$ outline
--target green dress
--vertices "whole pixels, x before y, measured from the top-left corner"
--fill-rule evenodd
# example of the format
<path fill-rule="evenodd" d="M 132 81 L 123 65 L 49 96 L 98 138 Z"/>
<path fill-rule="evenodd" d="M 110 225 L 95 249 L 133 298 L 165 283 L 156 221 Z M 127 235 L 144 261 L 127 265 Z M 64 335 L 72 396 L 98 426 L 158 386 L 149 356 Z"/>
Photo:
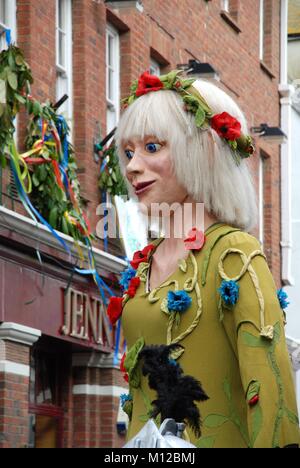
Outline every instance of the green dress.
<path fill-rule="evenodd" d="M 147 379 L 141 375 L 141 364 L 137 355 L 144 345 L 179 343 L 185 348 L 183 354 L 175 357 L 186 375 L 192 375 L 201 382 L 210 399 L 199 404 L 202 421 L 202 434 L 200 439 L 196 439 L 192 431 L 187 427 L 187 438 L 199 447 L 281 447 L 299 443 L 299 428 L 292 372 L 284 335 L 284 314 L 279 301 L 275 285 L 260 244 L 256 238 L 238 229 L 223 223 L 216 223 L 206 230 L 206 241 L 201 251 L 190 251 L 187 260 L 179 262 L 177 270 L 162 284 L 149 293 L 146 288 L 151 258 L 139 265 L 137 273 L 141 281 L 134 297 L 124 301 L 122 324 L 128 350 L 125 365 L 129 375 L 130 393 L 132 397 L 128 438 L 132 438 L 145 424 L 155 393 L 149 388 Z M 193 301 L 186 311 L 178 314 L 168 311 L 167 293 L 175 290 L 180 291 L 185 290 Z M 221 286 L 233 286 L 231 300 L 221 292 Z M 157 246 L 163 239 L 152 242 Z"/>

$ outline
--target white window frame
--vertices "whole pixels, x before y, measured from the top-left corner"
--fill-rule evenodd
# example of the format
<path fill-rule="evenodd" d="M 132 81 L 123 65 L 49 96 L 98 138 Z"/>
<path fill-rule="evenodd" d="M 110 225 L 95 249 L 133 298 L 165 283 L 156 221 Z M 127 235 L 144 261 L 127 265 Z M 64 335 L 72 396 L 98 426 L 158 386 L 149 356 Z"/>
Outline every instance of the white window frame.
<path fill-rule="evenodd" d="M 265 0 L 260 0 L 259 11 L 259 23 L 260 27 L 259 32 L 259 58 L 262 62 L 264 58 L 264 38 L 265 34 L 264 25 L 265 13 L 264 15 Z"/>
<path fill-rule="evenodd" d="M 263 157 L 261 156 L 260 155 L 259 162 L 259 239 L 262 245 L 264 244 L 264 166 L 265 162 Z"/>
<path fill-rule="evenodd" d="M 72 0 L 56 0 L 56 97 L 58 101 L 65 92 L 69 96 L 66 102 L 59 108 L 58 112 L 64 115 L 70 128 L 70 141 L 72 141 L 73 125 L 73 60 L 72 56 L 73 52 L 72 35 Z M 65 35 L 64 52 L 65 60 L 65 64 L 59 63 L 59 31 L 63 31 Z M 62 2 L 63 18 L 63 30 L 59 30 L 59 2 Z"/>
<path fill-rule="evenodd" d="M 4 3 L 6 7 L 6 15 L 5 22 L 1 22 L 1 19 L 0 22 L 0 51 L 6 49 L 7 47 L 4 31 L 6 29 L 10 29 L 11 31 L 11 38 L 12 42 L 16 42 L 16 0 L 4 0 Z"/>
<path fill-rule="evenodd" d="M 222 0 L 222 9 L 227 12 L 230 13 L 230 4 L 229 0 Z"/>
<path fill-rule="evenodd" d="M 107 114 L 107 133 L 111 132 L 113 125 L 109 125 L 109 113 L 115 113 L 115 124 L 116 126 L 120 116 L 120 41 L 119 34 L 118 30 L 111 25 L 112 24 L 107 24 L 106 31 L 106 92 Z M 109 38 L 113 39 L 112 40 L 112 45 L 113 49 L 112 58 L 113 63 L 109 63 Z M 113 80 L 112 87 L 112 96 L 109 96 L 109 88 L 110 90 L 109 81 L 109 71 L 112 71 Z"/>
<path fill-rule="evenodd" d="M 157 61 L 152 58 L 150 60 L 150 74 L 152 75 L 159 76 L 161 73 L 161 69 L 160 65 Z"/>

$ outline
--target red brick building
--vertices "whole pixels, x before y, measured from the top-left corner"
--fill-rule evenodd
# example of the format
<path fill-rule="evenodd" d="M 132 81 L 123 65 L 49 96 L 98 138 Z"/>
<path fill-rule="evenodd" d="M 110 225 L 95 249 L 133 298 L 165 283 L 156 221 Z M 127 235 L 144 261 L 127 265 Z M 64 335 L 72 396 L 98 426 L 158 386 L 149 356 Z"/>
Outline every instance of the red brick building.
<path fill-rule="evenodd" d="M 93 229 L 97 224 L 96 208 L 100 201 L 100 194 L 97 186 L 100 167 L 95 163 L 93 147 L 101 126 L 102 136 L 114 127 L 119 117 L 119 98 L 127 94 L 130 83 L 143 71 L 150 68 L 156 73 L 168 71 L 193 59 L 209 63 L 218 72 L 221 86 L 242 106 L 251 127 L 267 122 L 271 126 L 280 126 L 280 104 L 278 90 L 280 79 L 280 0 L 274 0 L 164 0 L 122 1 L 84 0 L 0 0 L 0 33 L 7 26 L 24 53 L 33 73 L 32 95 L 41 101 L 49 98 L 53 103 L 66 92 L 70 97 L 62 110 L 68 116 L 77 157 L 82 194 L 86 202 Z M 0 447 L 116 447 L 124 444 L 124 435 L 119 434 L 116 426 L 120 394 L 126 392 L 126 385 L 113 361 L 113 336 L 104 319 L 105 310 L 92 279 L 70 274 L 70 259 L 46 230 L 25 217 L 20 205 L 6 189 L 10 174 L 2 173 L 0 222 Z M 280 146 L 270 146 L 256 138 L 257 153 L 251 161 L 260 198 L 261 222 L 254 233 L 261 238 L 277 285 L 281 286 L 280 233 Z M 95 256 L 99 272 L 111 287 L 116 288 L 115 277 L 125 267 L 118 246 L 110 244 L 110 253 L 103 252 L 102 240 L 95 243 Z M 18 121 L 18 146 L 22 150 L 26 129 L 26 116 L 21 114 Z M 1 47 L 5 46 L 1 35 Z M 64 238 L 72 245 L 72 239 Z M 36 252 L 40 252 L 42 264 Z"/>

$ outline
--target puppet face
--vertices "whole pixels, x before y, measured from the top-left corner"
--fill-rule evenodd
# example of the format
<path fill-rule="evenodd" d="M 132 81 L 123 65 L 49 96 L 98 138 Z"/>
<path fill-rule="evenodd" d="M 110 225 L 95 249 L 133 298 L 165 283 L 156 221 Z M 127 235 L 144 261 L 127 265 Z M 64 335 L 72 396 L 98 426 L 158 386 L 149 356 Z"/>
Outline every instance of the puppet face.
<path fill-rule="evenodd" d="M 126 176 L 133 187 L 139 202 L 149 210 L 152 204 L 157 203 L 157 204 L 166 203 L 170 205 L 174 203 L 182 203 L 187 195 L 187 191 L 178 181 L 174 173 L 170 151 L 169 143 L 160 141 L 157 137 L 151 136 L 146 136 L 142 139 L 134 138 L 123 144 L 123 150 L 128 162 L 126 168 Z"/>

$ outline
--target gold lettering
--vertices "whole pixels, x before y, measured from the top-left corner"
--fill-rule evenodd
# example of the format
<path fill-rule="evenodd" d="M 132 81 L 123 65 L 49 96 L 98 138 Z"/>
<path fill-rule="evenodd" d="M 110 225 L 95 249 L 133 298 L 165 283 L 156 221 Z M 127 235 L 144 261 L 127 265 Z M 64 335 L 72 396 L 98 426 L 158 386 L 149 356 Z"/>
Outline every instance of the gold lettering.
<path fill-rule="evenodd" d="M 71 311 L 71 298 L 73 290 L 70 287 L 68 291 L 64 296 L 64 324 L 61 329 L 62 334 L 67 335 L 71 334 L 70 333 Z"/>
<path fill-rule="evenodd" d="M 84 311 L 83 310 L 83 293 L 76 291 L 75 290 L 73 295 L 72 302 L 72 332 L 70 336 L 77 338 L 84 339 L 86 339 L 84 335 L 83 316 Z M 79 326 L 80 327 L 80 331 L 78 331 Z"/>

